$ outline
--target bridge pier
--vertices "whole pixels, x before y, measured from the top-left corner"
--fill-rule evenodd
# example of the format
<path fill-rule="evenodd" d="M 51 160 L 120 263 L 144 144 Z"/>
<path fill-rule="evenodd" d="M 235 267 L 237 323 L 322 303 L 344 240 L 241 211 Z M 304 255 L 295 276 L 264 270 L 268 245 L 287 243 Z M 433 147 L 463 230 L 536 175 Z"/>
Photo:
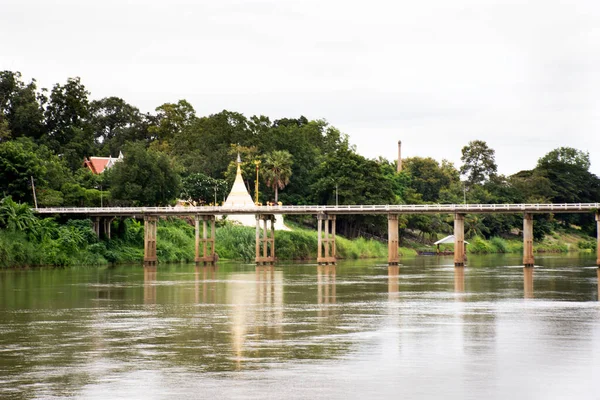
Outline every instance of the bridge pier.
<path fill-rule="evenodd" d="M 256 214 L 256 252 L 255 261 L 257 265 L 272 265 L 275 261 L 275 234 L 274 230 L 275 216 L 271 214 Z M 260 221 L 263 221 L 262 236 L 261 233 Z M 269 236 L 268 221 L 270 221 L 270 234 Z"/>
<path fill-rule="evenodd" d="M 101 224 L 100 221 L 101 217 L 97 216 L 96 216 L 92 222 L 93 222 L 93 229 L 98 239 L 100 238 L 100 228 Z"/>
<path fill-rule="evenodd" d="M 215 244 L 215 215 L 195 215 L 195 263 L 202 263 L 205 265 L 215 265 L 216 261 Z M 202 235 L 200 235 L 200 220 L 202 220 Z M 210 224 L 210 237 L 209 234 L 209 229 L 208 224 Z"/>
<path fill-rule="evenodd" d="M 111 227 L 112 221 L 116 218 L 114 217 L 105 217 L 103 220 L 104 230 L 104 234 L 106 239 L 110 240 L 111 238 Z"/>
<path fill-rule="evenodd" d="M 100 239 L 103 233 L 105 239 L 111 239 L 111 226 L 112 222 L 115 218 L 114 216 L 110 216 L 106 217 L 96 216 L 92 221 L 93 225 L 93 229 L 98 239 Z"/>
<path fill-rule="evenodd" d="M 595 218 L 597 223 L 597 266 L 600 267 L 600 212 L 596 212 Z"/>
<path fill-rule="evenodd" d="M 533 242 L 533 214 L 529 213 L 524 213 L 523 238 L 524 242 L 523 253 L 523 263 L 524 267 L 534 267 Z"/>
<path fill-rule="evenodd" d="M 397 266 L 399 263 L 399 255 L 398 251 L 399 243 L 398 220 L 398 214 L 388 214 L 388 266 Z"/>
<path fill-rule="evenodd" d="M 158 216 L 144 216 L 144 264 L 148 266 L 155 266 L 157 263 L 157 255 L 156 251 L 157 237 L 157 226 Z"/>
<path fill-rule="evenodd" d="M 335 239 L 336 231 L 335 227 L 336 219 L 336 215 L 319 214 L 317 216 L 318 236 L 317 264 L 320 265 L 336 264 L 336 248 Z"/>
<path fill-rule="evenodd" d="M 465 265 L 465 255 L 464 232 L 464 214 L 456 213 L 454 220 L 454 263 L 455 267 L 461 267 Z"/>

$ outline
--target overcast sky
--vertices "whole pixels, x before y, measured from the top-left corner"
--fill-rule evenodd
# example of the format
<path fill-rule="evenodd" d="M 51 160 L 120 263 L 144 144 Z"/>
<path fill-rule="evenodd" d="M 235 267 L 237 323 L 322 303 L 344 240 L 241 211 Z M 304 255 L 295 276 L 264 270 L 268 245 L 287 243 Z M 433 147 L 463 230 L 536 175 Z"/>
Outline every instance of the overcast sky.
<path fill-rule="evenodd" d="M 94 99 L 117 95 L 147 113 L 161 104 L 186 98 L 201 116 L 227 110 L 273 118 L 305 116 L 310 119 L 325 119 L 348 135 L 361 155 L 396 159 L 396 141 L 403 140 L 403 157 L 420 156 L 451 160 L 459 168 L 461 148 L 471 140 L 484 139 L 495 151 L 500 173 L 509 174 L 534 167 L 537 159 L 556 147 L 567 146 L 590 152 L 593 172 L 600 176 L 600 2 L 596 0 L 421 0 L 417 1 L 269 0 L 158 1 L 92 0 L 53 1 L 39 0 L 0 0 L 0 68 L 22 72 L 26 81 L 35 77 L 42 88 L 65 82 L 68 77 L 80 77 Z"/>

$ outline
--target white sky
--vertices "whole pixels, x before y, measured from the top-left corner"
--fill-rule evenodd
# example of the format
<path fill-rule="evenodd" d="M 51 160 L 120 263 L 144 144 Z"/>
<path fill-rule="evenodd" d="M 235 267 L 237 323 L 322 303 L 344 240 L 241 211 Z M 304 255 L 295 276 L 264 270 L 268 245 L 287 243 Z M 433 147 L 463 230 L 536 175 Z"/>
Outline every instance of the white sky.
<path fill-rule="evenodd" d="M 188 99 L 200 117 L 226 109 L 247 115 L 262 114 L 274 119 L 304 115 L 310 119 L 325 119 L 348 135 L 362 155 L 395 159 L 398 139 L 403 141 L 403 157 L 424 156 L 453 161 L 459 168 L 461 148 L 471 140 L 484 139 L 495 151 L 500 173 L 509 174 L 536 166 L 537 159 L 556 147 L 567 146 L 590 152 L 593 172 L 600 176 L 600 2 L 596 0 L 421 0 L 417 1 L 267 0 L 158 1 L 92 0 L 53 1 L 37 0 L 0 0 L 0 68 L 22 72 L 26 81 L 35 77 L 42 88 L 65 82 L 68 77 L 80 76 L 94 99 L 116 95 L 146 112 L 166 102 Z"/>

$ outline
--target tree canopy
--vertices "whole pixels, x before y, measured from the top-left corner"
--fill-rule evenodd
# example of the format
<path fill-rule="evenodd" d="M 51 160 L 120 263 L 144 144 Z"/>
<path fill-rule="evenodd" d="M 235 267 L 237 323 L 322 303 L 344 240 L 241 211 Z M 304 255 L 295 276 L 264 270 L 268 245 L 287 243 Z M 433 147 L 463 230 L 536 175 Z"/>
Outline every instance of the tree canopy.
<path fill-rule="evenodd" d="M 462 153 L 461 160 L 463 164 L 460 169 L 460 173 L 466 176 L 466 180 L 469 187 L 482 184 L 496 174 L 497 170 L 497 166 L 495 162 L 495 151 L 489 147 L 485 141 L 477 140 L 472 141 L 466 146 L 462 148 Z"/>
<path fill-rule="evenodd" d="M 460 169 L 445 160 L 439 161 L 426 157 L 412 157 L 404 160 L 405 169 L 400 173 L 396 172 L 395 161 L 365 158 L 349 144 L 348 136 L 321 118 L 312 120 L 303 116 L 273 119 L 263 115 L 246 116 L 238 112 L 227 110 L 200 117 L 189 102 L 183 99 L 158 105 L 152 113 L 142 113 L 135 106 L 116 96 L 94 99 L 81 80 L 76 77 L 54 85 L 51 90 L 38 87 L 35 78 L 26 83 L 19 72 L 0 71 L 0 196 L 11 196 L 14 201 L 33 204 L 32 177 L 39 206 L 160 205 L 173 204 L 177 198 L 203 204 L 221 202 L 229 191 L 237 169 L 236 156 L 240 152 L 244 182 L 253 194 L 258 183 L 259 202 L 274 200 L 289 204 L 372 204 L 562 202 L 597 202 L 600 198 L 600 180 L 590 170 L 589 153 L 569 147 L 559 147 L 540 158 L 535 168 L 506 177 L 498 174 L 494 150 L 481 140 L 473 140 L 462 148 Z M 499 215 L 467 220 L 469 231 L 483 236 L 498 235 L 521 228 L 522 222 L 517 216 Z M 382 237 L 387 233 L 385 218 L 353 216 L 339 218 L 339 230 L 351 236 L 363 231 Z M 400 218 L 401 230 L 414 230 L 427 237 L 451 229 L 444 217 L 436 216 L 409 216 Z M 101 175 L 94 175 L 83 168 L 84 157 L 117 155 L 122 151 L 126 159 Z M 590 231 L 595 226 L 590 216 L 570 216 L 550 217 L 539 224 L 572 224 Z M 255 162 L 260 160 L 257 183 Z"/>

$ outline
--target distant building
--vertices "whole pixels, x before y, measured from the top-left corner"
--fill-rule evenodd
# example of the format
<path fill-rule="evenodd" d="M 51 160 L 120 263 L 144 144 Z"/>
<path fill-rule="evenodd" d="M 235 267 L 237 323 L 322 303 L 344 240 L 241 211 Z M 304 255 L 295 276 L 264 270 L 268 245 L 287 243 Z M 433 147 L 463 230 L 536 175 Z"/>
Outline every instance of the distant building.
<path fill-rule="evenodd" d="M 102 174 L 105 170 L 109 169 L 115 165 L 115 163 L 123 160 L 123 156 L 122 152 L 119 152 L 119 156 L 115 158 L 111 157 L 112 156 L 106 157 L 94 157 L 94 156 L 84 159 L 84 167 L 88 168 L 92 173 L 97 174 Z"/>

